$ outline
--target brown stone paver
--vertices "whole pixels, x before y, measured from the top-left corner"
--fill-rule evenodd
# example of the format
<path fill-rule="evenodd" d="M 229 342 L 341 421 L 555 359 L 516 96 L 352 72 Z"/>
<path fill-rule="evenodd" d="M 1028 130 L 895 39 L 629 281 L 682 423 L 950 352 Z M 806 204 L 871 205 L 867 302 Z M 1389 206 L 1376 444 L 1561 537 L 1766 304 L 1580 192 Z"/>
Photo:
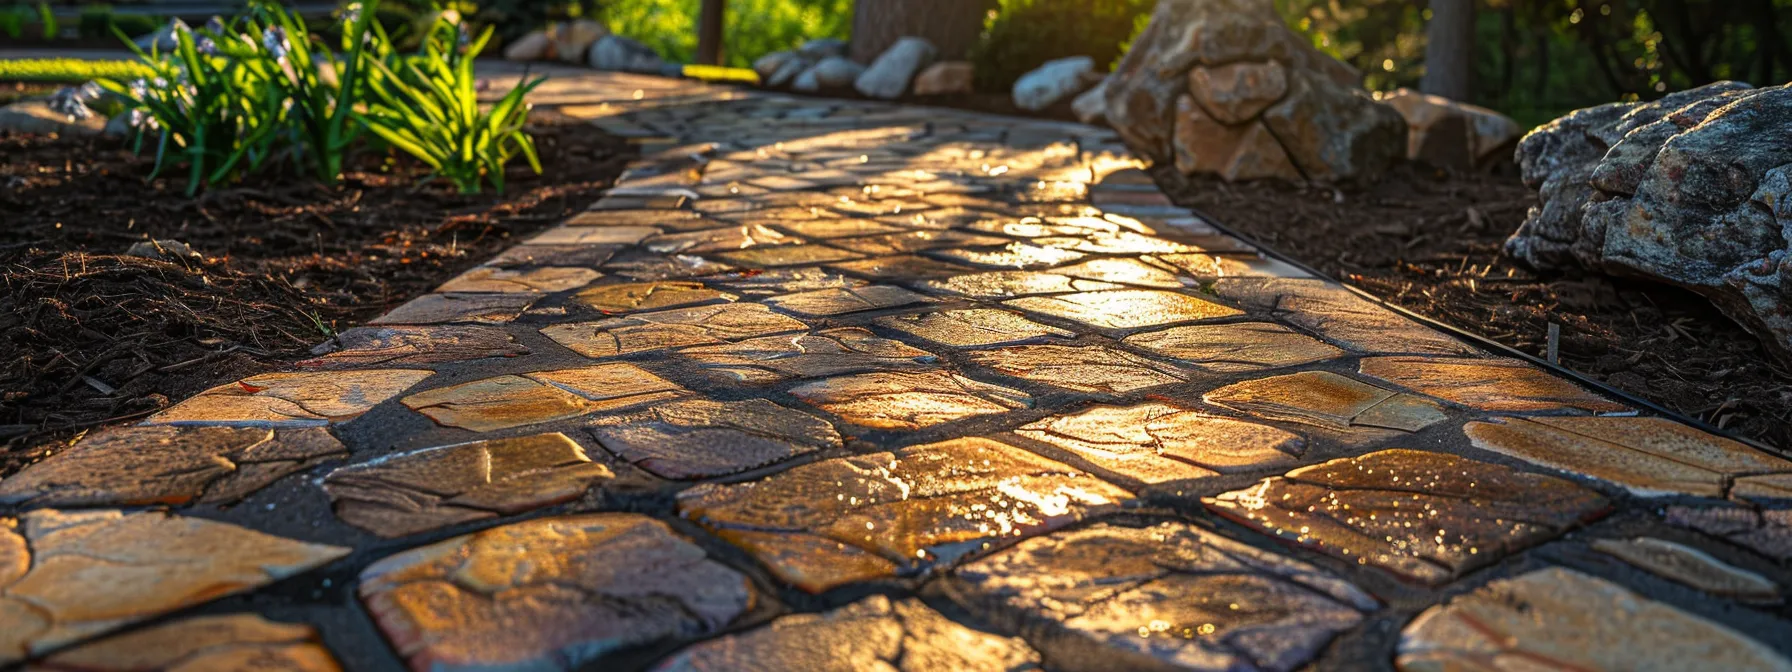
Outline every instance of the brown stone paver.
<path fill-rule="evenodd" d="M 1437 585 L 1553 537 L 1606 513 L 1610 503 L 1597 493 L 1564 480 L 1521 472 L 1501 466 L 1438 453 L 1409 450 L 1389 450 L 1298 469 L 1247 488 L 1205 499 L 1206 506 L 1220 515 L 1278 537 L 1348 561 L 1380 568 L 1410 581 Z"/>
<path fill-rule="evenodd" d="M 56 653 L 32 664 L 28 669 L 38 672 L 185 672 L 209 670 L 277 670 L 285 672 L 338 672 L 343 668 L 321 641 L 315 628 L 303 624 L 274 622 L 253 614 L 242 613 L 217 616 L 199 616 L 148 627 Z"/>
<path fill-rule="evenodd" d="M 538 519 L 494 528 L 396 554 L 373 563 L 362 572 L 358 592 L 373 619 L 413 670 L 460 669 L 536 669 L 573 670 L 611 651 L 626 647 L 701 636 L 725 627 L 750 606 L 754 594 L 745 577 L 707 557 L 703 550 L 674 534 L 665 524 L 636 514 L 595 514 Z"/>
<path fill-rule="evenodd" d="M 1539 669 L 1612 670 L 1792 670 L 1792 660 L 1731 629 L 1639 595 L 1614 583 L 1569 569 L 1550 568 L 1496 581 L 1419 615 L 1401 634 L 1397 667 L 1408 672 L 1467 669 L 1500 669 L 1502 660 L 1523 660 Z"/>
<path fill-rule="evenodd" d="M 1059 669 L 1291 670 L 1304 668 L 1336 635 L 1357 625 L 1376 600 L 1340 578 L 1319 568 L 1230 540 L 1186 523 L 1164 523 L 1142 529 L 1103 524 L 1033 539 L 955 570 L 947 583 L 953 598 L 992 621 L 1023 631 L 1048 633 L 1034 637 Z"/>
<path fill-rule="evenodd" d="M 1792 581 L 1792 471 L 1778 454 L 1707 434 L 1516 360 L 1500 359 L 1274 257 L 1170 202 L 1110 130 L 1055 122 L 770 93 L 537 64 L 552 75 L 531 97 L 641 150 L 602 201 L 376 320 L 333 337 L 292 372 L 258 374 L 176 402 L 134 426 L 100 430 L 0 484 L 0 657 L 42 669 L 336 668 L 320 638 L 353 669 L 609 669 L 1062 669 L 1066 670 L 1503 669 L 1565 662 L 1591 668 L 1782 669 L 1783 658 L 1756 655 L 1792 635 L 1767 586 Z M 482 62 L 495 95 L 514 85 L 521 70 Z M 1564 565 L 1617 581 L 1563 579 Z"/>

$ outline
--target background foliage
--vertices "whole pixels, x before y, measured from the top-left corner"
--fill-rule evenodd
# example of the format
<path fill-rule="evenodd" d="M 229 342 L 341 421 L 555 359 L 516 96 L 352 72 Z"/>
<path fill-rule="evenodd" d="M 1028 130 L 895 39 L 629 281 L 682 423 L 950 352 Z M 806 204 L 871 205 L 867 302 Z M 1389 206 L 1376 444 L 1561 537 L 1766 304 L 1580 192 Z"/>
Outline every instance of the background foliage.
<path fill-rule="evenodd" d="M 727 0 L 724 54 L 728 65 L 747 67 L 757 58 L 769 52 L 794 48 L 809 39 L 828 37 L 846 39 L 851 31 L 852 0 Z M 600 16 L 614 32 L 641 41 L 673 61 L 690 62 L 695 52 L 699 0 L 605 0 Z"/>
<path fill-rule="evenodd" d="M 1001 0 L 986 22 L 981 43 L 972 52 L 978 89 L 989 91 L 1008 91 L 1021 75 L 1048 61 L 1066 57 L 1084 55 L 1092 57 L 1100 68 L 1112 65 L 1122 54 L 1122 48 L 1138 30 L 1144 27 L 1155 0 Z"/>

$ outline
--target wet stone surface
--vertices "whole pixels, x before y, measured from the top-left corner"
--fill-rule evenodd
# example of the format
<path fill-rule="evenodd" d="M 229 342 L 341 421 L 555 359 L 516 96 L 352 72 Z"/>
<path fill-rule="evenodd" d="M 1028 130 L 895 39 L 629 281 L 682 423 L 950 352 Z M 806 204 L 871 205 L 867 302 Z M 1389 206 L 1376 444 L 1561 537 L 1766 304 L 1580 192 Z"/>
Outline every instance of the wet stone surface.
<path fill-rule="evenodd" d="M 1035 638 L 1058 669 L 1085 671 L 1121 669 L 1230 670 L 1252 669 L 1286 671 L 1304 668 L 1335 636 L 1356 626 L 1378 603 L 1367 594 L 1324 570 L 1234 541 L 1184 523 L 1166 523 L 1139 528 L 1102 524 L 1029 540 L 953 571 L 947 584 L 953 597 L 974 612 L 1004 627 L 1042 633 Z"/>
<path fill-rule="evenodd" d="M 1680 494 L 1766 500 L 1792 498 L 1792 463 L 1735 441 L 1720 438 L 1670 420 L 1638 417 L 1530 417 L 1468 423 L 1463 429 L 1476 447 L 1568 472 L 1594 477 L 1622 486 L 1635 495 L 1647 497 Z"/>
<path fill-rule="evenodd" d="M 1627 412 L 1628 407 L 1595 395 L 1566 380 L 1551 375 L 1531 365 L 1511 360 L 1474 360 L 1420 357 L 1380 357 L 1361 360 L 1361 373 L 1434 397 L 1485 411 L 1500 412 L 1555 412 L 1576 411 L 1594 413 Z"/>
<path fill-rule="evenodd" d="M 1024 672 L 1041 669 L 1039 656 L 1024 640 L 975 631 L 948 619 L 915 598 L 894 601 L 879 594 L 822 614 L 795 614 L 775 620 L 768 626 L 698 644 L 676 654 L 652 668 L 656 672 L 692 672 L 714 670 L 800 670 L 807 672 L 858 672 L 864 670 L 999 672 Z"/>
<path fill-rule="evenodd" d="M 377 325 L 417 325 L 459 323 L 501 323 L 513 320 L 537 301 L 541 296 L 533 293 L 433 294 L 421 296 L 370 322 Z"/>
<path fill-rule="evenodd" d="M 1159 290 L 1113 290 L 1088 292 L 1050 297 L 1027 297 L 1007 301 L 1004 305 L 1049 317 L 1058 318 L 1105 330 L 1128 330 L 1240 315 L 1238 310 L 1184 294 Z"/>
<path fill-rule="evenodd" d="M 807 324 L 773 312 L 760 304 L 722 304 L 644 313 L 598 321 L 551 325 L 540 330 L 543 335 L 586 357 L 598 359 L 698 345 L 709 345 L 768 335 L 807 330 Z"/>
<path fill-rule="evenodd" d="M 401 453 L 334 470 L 323 479 L 322 488 L 331 497 L 336 515 L 351 524 L 384 537 L 399 537 L 450 525 L 520 513 L 576 498 L 593 486 L 614 477 L 608 466 L 590 461 L 583 449 L 562 433 L 552 433 L 512 438 L 485 440 Z"/>
<path fill-rule="evenodd" d="M 600 273 L 590 269 L 574 267 L 533 267 L 525 269 L 510 269 L 495 267 L 479 267 L 466 272 L 439 287 L 438 292 L 449 293 L 550 293 L 570 290 L 585 286 L 600 277 Z"/>
<path fill-rule="evenodd" d="M 972 361 L 1007 375 L 1070 390 L 1107 395 L 1122 395 L 1144 389 L 1186 381 L 1188 374 L 1175 367 L 1102 346 L 1035 345 L 1010 347 L 973 353 Z"/>
<path fill-rule="evenodd" d="M 943 371 L 913 373 L 883 372 L 831 378 L 805 384 L 792 389 L 791 394 L 852 424 L 871 428 L 912 430 L 971 417 L 1032 407 L 1034 399 L 1024 392 Z"/>
<path fill-rule="evenodd" d="M 496 326 L 445 325 L 427 326 L 360 327 L 346 330 L 313 350 L 314 358 L 297 362 L 300 367 L 326 369 L 354 368 L 385 365 L 390 366 L 423 365 L 472 360 L 493 357 L 509 358 L 530 354 L 529 349 L 517 343 L 509 333 Z"/>
<path fill-rule="evenodd" d="M 1220 280 L 1213 285 L 1214 291 L 1221 296 L 1308 330 L 1335 344 L 1368 353 L 1461 355 L 1472 354 L 1472 349 L 1453 338 L 1420 325 L 1372 303 L 1337 285 L 1318 280 L 1241 278 Z"/>
<path fill-rule="evenodd" d="M 733 474 L 839 445 L 842 440 L 831 424 L 814 416 L 761 399 L 731 402 L 689 400 L 659 405 L 639 412 L 601 418 L 590 422 L 589 433 L 609 452 L 659 476 L 674 479 L 693 479 Z"/>
<path fill-rule="evenodd" d="M 1018 435 L 1062 448 L 1100 468 L 1150 485 L 1208 477 L 1217 474 L 1288 468 L 1306 451 L 1305 439 L 1287 431 L 1161 403 L 1150 403 L 1127 407 L 1095 406 L 1075 414 L 1047 418 L 1015 430 Z"/>
<path fill-rule="evenodd" d="M 1131 494 L 1069 467 L 1015 447 L 985 439 L 959 439 L 850 458 L 838 458 L 795 467 L 760 481 L 730 485 L 702 485 L 679 496 L 679 511 L 757 557 L 783 581 L 816 593 L 850 582 L 905 574 L 950 564 L 988 543 L 1047 531 L 1119 507 Z"/>
<path fill-rule="evenodd" d="M 762 337 L 731 344 L 685 348 L 679 351 L 679 356 L 696 362 L 711 378 L 723 383 L 760 384 L 795 378 L 810 378 L 867 371 L 886 371 L 926 368 L 938 361 L 933 354 L 896 341 L 879 337 L 862 328 L 848 327 L 795 335 Z"/>
<path fill-rule="evenodd" d="M 690 282 L 641 282 L 600 285 L 580 292 L 573 298 L 576 302 L 607 314 L 621 314 L 733 301 L 735 296 L 708 288 L 700 283 Z"/>
<path fill-rule="evenodd" d="M 1259 531 L 1352 562 L 1382 569 L 1411 582 L 1437 586 L 1524 548 L 1552 539 L 1573 527 L 1605 514 L 1610 504 L 1603 496 L 1566 480 L 1515 471 L 1506 467 L 1443 454 L 1397 449 L 1305 467 L 1204 501 L 1211 511 Z"/>
<path fill-rule="evenodd" d="M 352 420 L 378 404 L 402 392 L 431 375 L 429 371 L 393 369 L 368 369 L 351 371 L 303 373 L 271 373 L 254 376 L 215 387 L 150 417 L 144 425 L 218 425 L 252 427 L 303 427 L 320 426 Z"/>
<path fill-rule="evenodd" d="M 767 299 L 765 303 L 786 312 L 805 317 L 825 317 L 865 311 L 893 308 L 928 302 L 925 297 L 899 287 L 879 285 L 862 287 L 829 289 L 793 294 Z"/>
<path fill-rule="evenodd" d="M 1322 371 L 1307 371 L 1299 373 L 1247 381 L 1216 389 L 1203 396 L 1208 403 L 1264 418 L 1306 424 L 1338 430 L 1365 427 L 1414 432 L 1447 419 L 1446 415 L 1438 404 L 1430 400 L 1381 388 L 1338 374 Z"/>
<path fill-rule="evenodd" d="M 477 431 L 491 431 L 571 418 L 603 411 L 615 410 L 672 399 L 685 395 L 685 390 L 632 364 L 606 364 L 575 369 L 500 376 L 418 393 L 402 398 L 403 404 L 442 425 Z"/>
<path fill-rule="evenodd" d="M 955 347 L 984 347 L 1021 344 L 1045 340 L 1051 337 L 1072 337 L 1073 332 L 1033 322 L 1013 313 L 1001 310 L 980 308 L 881 317 L 875 320 L 876 325 L 908 334 L 938 344 Z"/>
<path fill-rule="evenodd" d="M 1592 542 L 1591 547 L 1595 550 L 1615 557 L 1644 570 L 1712 594 L 1746 601 L 1776 603 L 1782 599 L 1779 586 L 1761 575 L 1730 565 L 1697 548 L 1661 539 L 1642 537 L 1626 540 L 1601 539 Z"/>
<path fill-rule="evenodd" d="M 160 615 L 234 593 L 251 590 L 343 557 L 350 549 L 275 537 L 229 524 L 152 512 L 127 513 L 115 510 L 63 511 L 43 509 L 26 513 L 18 519 L 0 517 L 0 664 L 15 663 L 29 654 L 41 654 Z"/>
<path fill-rule="evenodd" d="M 217 670 L 278 670 L 288 672 L 337 672 L 343 668 L 321 642 L 317 630 L 305 624 L 272 622 L 255 614 L 198 616 L 149 627 L 59 652 L 32 664 L 28 669 L 38 672 L 167 672 Z"/>
<path fill-rule="evenodd" d="M 358 592 L 372 618 L 411 669 L 522 669 L 573 670 L 610 652 L 628 646 L 701 637 L 717 632 L 746 610 L 754 597 L 745 577 L 707 557 L 703 550 L 672 533 L 666 524 L 635 514 L 593 514 L 538 519 L 497 527 L 396 554 L 371 564 L 361 574 Z"/>
<path fill-rule="evenodd" d="M 1002 298 L 1096 290 L 1119 289 L 1120 285 L 1043 272 L 1017 271 L 995 271 L 983 273 L 971 274 L 926 281 L 920 284 L 926 291 L 976 298 Z"/>
<path fill-rule="evenodd" d="M 1160 331 L 1135 334 L 1124 339 L 1125 343 L 1190 364 L 1202 370 L 1225 373 L 1246 373 L 1313 363 L 1344 356 L 1344 351 L 1279 325 L 1267 323 L 1238 323 L 1232 324 L 1196 325 L 1176 327 Z"/>
<path fill-rule="evenodd" d="M 123 506 L 157 504 L 228 504 L 238 500 L 287 475 L 348 455 L 347 449 L 324 428 L 270 429 L 266 428 L 149 426 L 109 429 L 84 438 L 75 445 L 0 482 L 0 504 L 28 506 Z"/>
<path fill-rule="evenodd" d="M 1608 581 L 1568 569 L 1550 568 L 1495 582 L 1420 614 L 1400 635 L 1397 666 L 1403 671 L 1498 669 L 1504 660 L 1521 660 L 1540 669 L 1671 670 L 1792 670 L 1792 662 L 1768 647 L 1726 627 L 1648 599 Z"/>

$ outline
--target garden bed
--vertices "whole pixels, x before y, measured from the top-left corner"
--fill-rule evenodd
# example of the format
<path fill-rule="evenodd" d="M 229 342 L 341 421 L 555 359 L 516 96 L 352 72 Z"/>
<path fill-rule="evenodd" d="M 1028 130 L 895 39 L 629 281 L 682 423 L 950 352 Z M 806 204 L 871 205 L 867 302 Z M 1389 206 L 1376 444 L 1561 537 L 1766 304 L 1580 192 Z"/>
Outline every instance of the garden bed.
<path fill-rule="evenodd" d="M 1412 311 L 1541 357 L 1546 354 L 1549 324 L 1560 324 L 1560 364 L 1618 389 L 1776 447 L 1792 448 L 1792 374 L 1772 359 L 1755 338 L 1696 295 L 1675 288 L 1604 277 L 1540 276 L 1500 253 L 1505 238 L 1520 225 L 1536 198 L 1514 177 L 1454 174 L 1408 165 L 1370 189 L 1343 193 L 1268 182 L 1230 185 L 1214 180 L 1188 180 L 1160 168 L 1158 178 L 1177 203 L 1198 209 L 1247 237 Z"/>
<path fill-rule="evenodd" d="M 200 390 L 258 372 L 285 367 L 332 331 L 359 324 L 496 254 L 521 235 L 551 224 L 589 205 L 627 162 L 627 145 L 588 126 L 537 111 L 535 134 L 546 170 L 536 177 L 518 162 L 509 175 L 507 193 L 463 197 L 441 182 L 418 188 L 423 171 L 411 160 L 364 155 L 333 189 L 287 175 L 265 175 L 189 198 L 181 179 L 145 180 L 153 163 L 116 140 L 26 136 L 0 137 L 0 210 L 7 213 L 0 240 L 0 344 L 9 354 L 0 365 L 0 478 L 89 428 L 137 419 Z M 180 240 L 205 256 L 203 261 L 166 261 L 120 255 L 134 243 L 152 238 Z"/>

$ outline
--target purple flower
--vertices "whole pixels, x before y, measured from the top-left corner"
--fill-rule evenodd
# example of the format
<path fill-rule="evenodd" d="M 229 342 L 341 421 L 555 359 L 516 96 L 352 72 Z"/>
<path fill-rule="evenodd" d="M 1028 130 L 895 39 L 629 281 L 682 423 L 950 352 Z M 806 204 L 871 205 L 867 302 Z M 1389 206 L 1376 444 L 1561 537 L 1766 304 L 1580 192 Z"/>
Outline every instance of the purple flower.
<path fill-rule="evenodd" d="M 48 99 L 47 106 L 53 111 L 68 117 L 70 121 L 84 120 L 91 117 L 94 113 L 86 106 L 81 87 L 66 87 L 59 90 Z"/>
<path fill-rule="evenodd" d="M 269 55 L 277 61 L 284 61 L 289 51 L 289 45 L 285 31 L 280 26 L 271 26 L 263 33 L 262 40 L 263 45 Z"/>

